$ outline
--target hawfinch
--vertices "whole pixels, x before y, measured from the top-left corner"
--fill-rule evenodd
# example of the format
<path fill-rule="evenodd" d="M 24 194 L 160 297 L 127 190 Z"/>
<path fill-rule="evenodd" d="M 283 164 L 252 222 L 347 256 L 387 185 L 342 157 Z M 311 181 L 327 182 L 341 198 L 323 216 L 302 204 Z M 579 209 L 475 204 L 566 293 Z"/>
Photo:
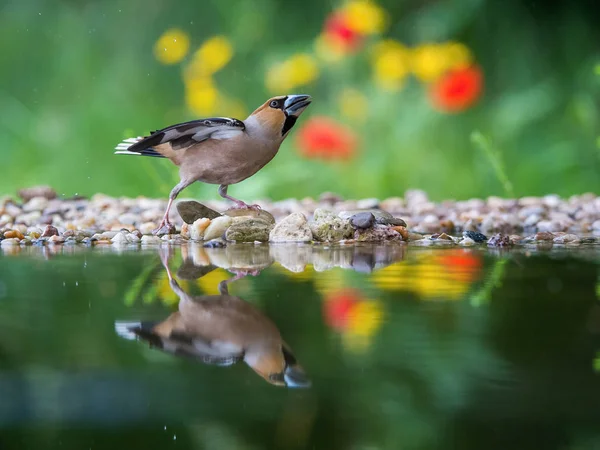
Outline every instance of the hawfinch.
<path fill-rule="evenodd" d="M 161 322 L 115 322 L 115 330 L 120 336 L 129 339 L 140 339 L 148 342 L 151 346 L 176 355 L 189 357 L 206 363 L 227 366 L 242 360 L 269 383 L 280 386 L 295 387 L 310 387 L 310 382 L 288 346 L 283 340 L 275 324 L 254 306 L 240 298 L 229 294 L 227 286 L 228 282 L 241 278 L 245 273 L 219 283 L 219 295 L 192 296 L 185 292 L 173 277 L 164 259 L 163 264 L 167 271 L 172 289 L 180 298 L 178 310 Z"/>
<path fill-rule="evenodd" d="M 116 154 L 161 157 L 166 157 L 179 167 L 180 181 L 170 192 L 168 205 L 161 223 L 155 233 L 159 232 L 164 227 L 168 230 L 173 229 L 167 217 L 173 201 L 184 188 L 197 181 L 220 185 L 218 192 L 221 196 L 234 202 L 238 208 L 250 208 L 257 209 L 258 205 L 249 205 L 226 194 L 228 186 L 242 181 L 253 175 L 273 159 L 282 143 L 300 115 L 311 102 L 311 97 L 307 95 L 289 95 L 271 98 L 258 108 L 244 121 L 232 118 L 206 118 L 178 124 L 153 132 L 149 136 L 126 139 L 116 147 Z"/>

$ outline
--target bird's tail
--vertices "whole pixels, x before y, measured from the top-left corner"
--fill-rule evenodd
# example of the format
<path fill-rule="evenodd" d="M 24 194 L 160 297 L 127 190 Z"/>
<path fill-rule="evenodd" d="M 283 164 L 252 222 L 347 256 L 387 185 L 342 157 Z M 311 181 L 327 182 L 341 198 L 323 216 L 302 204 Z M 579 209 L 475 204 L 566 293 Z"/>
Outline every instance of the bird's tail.
<path fill-rule="evenodd" d="M 140 149 L 136 147 L 134 151 L 130 151 L 131 147 L 145 139 L 144 137 L 137 137 L 135 138 L 130 138 L 126 139 L 119 143 L 115 149 L 115 154 L 119 154 L 141 156 L 162 157 L 166 156 L 160 153 L 152 147 L 142 148 Z"/>

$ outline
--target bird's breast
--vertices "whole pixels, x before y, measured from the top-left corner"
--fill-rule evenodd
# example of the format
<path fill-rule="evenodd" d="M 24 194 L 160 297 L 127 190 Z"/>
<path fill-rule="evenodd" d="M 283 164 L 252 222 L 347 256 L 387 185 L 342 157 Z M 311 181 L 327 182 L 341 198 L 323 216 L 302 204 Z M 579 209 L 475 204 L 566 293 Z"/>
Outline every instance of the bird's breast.
<path fill-rule="evenodd" d="M 235 184 L 253 175 L 273 159 L 279 149 L 279 143 L 258 139 L 252 139 L 244 134 L 239 137 L 225 140 L 208 140 L 186 149 L 183 158 L 183 162 L 180 166 L 182 174 L 186 177 L 212 184 Z"/>

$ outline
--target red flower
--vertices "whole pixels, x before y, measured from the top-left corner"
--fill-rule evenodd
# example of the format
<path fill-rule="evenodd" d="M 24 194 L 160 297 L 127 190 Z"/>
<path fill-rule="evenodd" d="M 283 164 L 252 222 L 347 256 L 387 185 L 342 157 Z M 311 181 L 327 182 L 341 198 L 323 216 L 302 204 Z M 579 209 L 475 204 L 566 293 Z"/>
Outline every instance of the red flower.
<path fill-rule="evenodd" d="M 313 117 L 304 123 L 304 125 L 296 135 L 297 143 L 301 153 L 308 158 L 319 158 L 329 160 L 339 159 L 344 160 L 348 159 L 355 154 L 357 143 L 357 138 L 352 130 L 337 122 L 326 117 Z"/>
<path fill-rule="evenodd" d="M 430 87 L 430 96 L 433 103 L 436 108 L 444 112 L 460 112 L 470 107 L 477 101 L 481 94 L 483 87 L 483 74 L 481 70 L 478 66 L 473 66 L 457 69 L 449 72 L 444 75 L 435 83 Z"/>
<path fill-rule="evenodd" d="M 357 50 L 360 46 L 363 40 L 361 35 L 355 31 L 349 26 L 348 21 L 344 13 L 340 12 L 335 12 L 330 15 L 325 22 L 324 27 L 324 37 L 330 44 L 341 51 L 346 52 Z"/>
<path fill-rule="evenodd" d="M 350 315 L 353 308 L 361 299 L 358 292 L 353 289 L 342 289 L 334 292 L 328 295 L 324 303 L 324 315 L 326 324 L 333 329 L 340 331 L 344 330 L 347 326 Z"/>

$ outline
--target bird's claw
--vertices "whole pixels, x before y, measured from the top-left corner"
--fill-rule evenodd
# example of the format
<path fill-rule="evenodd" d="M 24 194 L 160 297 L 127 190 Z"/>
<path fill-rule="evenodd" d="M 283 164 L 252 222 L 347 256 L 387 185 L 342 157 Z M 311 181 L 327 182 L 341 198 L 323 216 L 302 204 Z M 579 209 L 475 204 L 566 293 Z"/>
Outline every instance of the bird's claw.
<path fill-rule="evenodd" d="M 160 225 L 159 225 L 157 229 L 153 230 L 153 234 L 157 236 L 159 236 L 176 233 L 175 232 L 176 230 L 175 226 L 168 221 L 162 221 Z"/>
<path fill-rule="evenodd" d="M 262 210 L 262 208 L 257 204 L 249 205 L 242 201 L 240 201 L 235 203 L 235 208 L 238 209 L 247 209 L 257 211 L 257 212 Z"/>

